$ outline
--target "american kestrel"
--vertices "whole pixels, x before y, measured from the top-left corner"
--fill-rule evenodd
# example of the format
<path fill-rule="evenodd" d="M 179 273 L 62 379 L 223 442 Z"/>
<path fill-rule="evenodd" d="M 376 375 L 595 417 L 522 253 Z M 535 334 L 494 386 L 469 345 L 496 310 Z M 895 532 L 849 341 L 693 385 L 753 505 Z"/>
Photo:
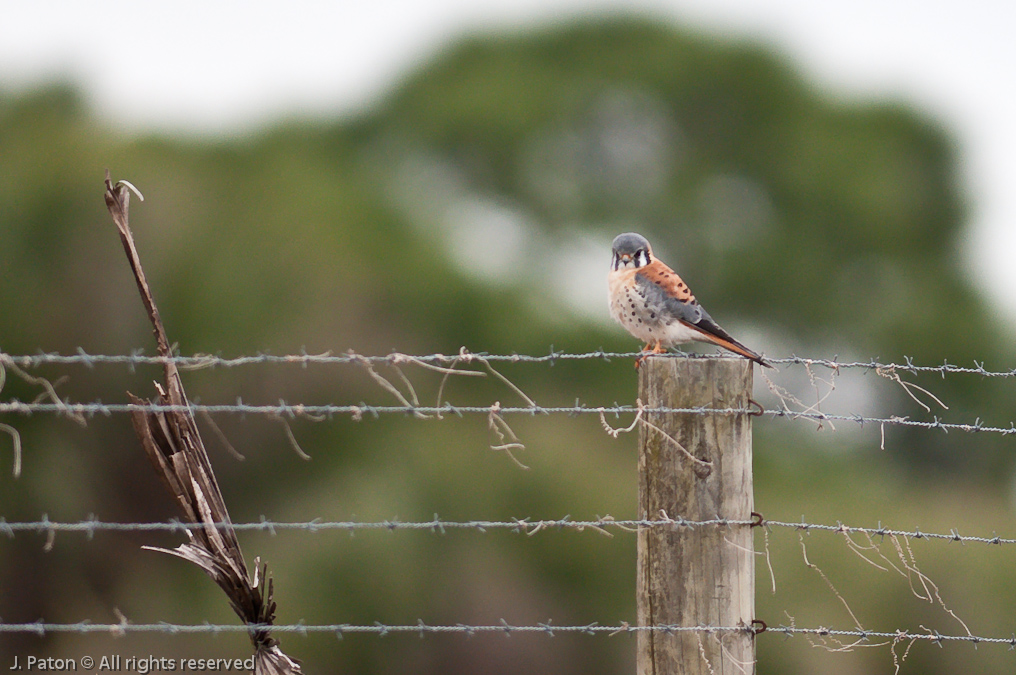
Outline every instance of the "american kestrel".
<path fill-rule="evenodd" d="M 763 357 L 737 341 L 721 328 L 700 305 L 683 280 L 671 269 L 655 257 L 648 241 L 638 233 L 625 233 L 617 236 L 612 243 L 613 257 L 609 276 L 609 300 L 611 316 L 634 336 L 646 343 L 644 350 L 654 353 L 662 353 L 668 347 L 691 341 L 713 343 L 767 367 L 773 367 Z"/>

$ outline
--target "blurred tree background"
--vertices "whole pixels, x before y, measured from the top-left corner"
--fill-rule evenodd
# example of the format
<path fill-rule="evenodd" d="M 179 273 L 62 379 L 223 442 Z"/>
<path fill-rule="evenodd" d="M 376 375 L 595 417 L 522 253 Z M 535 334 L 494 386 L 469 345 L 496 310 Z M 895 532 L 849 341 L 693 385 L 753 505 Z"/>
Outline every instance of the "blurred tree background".
<path fill-rule="evenodd" d="M 653 20 L 614 18 L 462 40 L 412 74 L 375 108 L 354 119 L 317 122 L 290 120 L 251 136 L 218 140 L 118 135 L 91 113 L 70 84 L 0 99 L 0 347 L 8 354 L 155 351 L 148 323 L 101 194 L 104 167 L 140 187 L 147 201 L 133 204 L 131 225 L 164 321 L 181 353 L 442 352 L 632 351 L 639 345 L 606 318 L 605 281 L 611 237 L 627 229 L 644 233 L 726 329 L 767 355 L 855 358 L 1010 367 L 1014 356 L 1007 330 L 970 286 L 957 250 L 965 222 L 955 149 L 941 126 L 898 101 L 843 101 L 809 83 L 783 58 L 756 44 L 712 40 Z M 246 460 L 235 460 L 204 430 L 234 520 L 467 519 L 635 517 L 635 437 L 608 438 L 595 416 L 508 419 L 525 444 L 526 472 L 491 450 L 486 418 L 425 421 L 396 418 L 291 422 L 309 461 L 298 459 L 277 420 L 220 416 L 217 422 Z M 280 623 L 510 623 L 608 624 L 634 620 L 635 537 L 547 531 L 533 536 L 469 532 L 245 533 L 240 539 L 249 560 L 260 554 L 274 572 Z M 884 430 L 843 423 L 833 428 L 761 417 L 755 424 L 756 505 L 767 518 L 1011 536 L 1012 441 L 999 435 Z M 194 567 L 139 546 L 179 544 L 179 535 L 99 532 L 94 538 L 60 533 L 47 552 L 42 534 L 0 539 L 0 616 L 6 622 L 118 622 L 117 610 L 135 623 L 235 623 L 218 589 Z M 7 520 L 163 521 L 176 516 L 123 414 L 89 420 L 86 428 L 50 414 L 2 419 L 18 428 L 24 445 L 24 474 L 11 477 L 10 443 L 0 436 L 0 514 Z M 289 637 L 282 644 L 311 673 L 620 673 L 634 670 L 634 641 L 625 637 Z M 868 630 L 965 631 L 940 605 L 914 597 L 907 576 L 869 566 L 838 536 L 775 531 L 768 535 L 776 592 L 760 557 L 757 614 L 771 624 L 855 628 L 839 600 L 801 556 L 803 544 Z M 888 378 L 815 368 L 820 393 L 835 385 L 822 410 L 1004 425 L 1016 418 L 1010 383 L 971 376 L 911 377 L 950 406 L 927 414 Z M 912 552 L 947 604 L 978 635 L 1009 636 L 1016 600 L 1008 548 L 917 541 Z M 200 402 L 394 403 L 358 367 L 253 367 L 185 372 L 187 391 Z M 502 371 L 541 405 L 634 403 L 636 377 L 629 360 L 506 365 Z M 0 654 L 70 657 L 108 653 L 177 657 L 246 656 L 244 637 L 0 635 Z M 890 646 L 831 654 L 805 639 L 764 636 L 758 642 L 759 674 L 890 672 Z M 158 368 L 35 368 L 72 401 L 125 401 L 125 390 L 149 397 Z M 900 672 L 1009 671 L 1013 656 L 1004 648 L 917 644 Z M 520 403 L 497 382 L 460 377 L 445 392 L 453 403 Z M 817 394 L 805 369 L 785 365 L 771 379 L 811 404 Z M 8 372 L 2 400 L 31 400 L 40 392 Z M 434 396 L 441 375 L 414 371 L 420 395 Z M 778 405 L 759 376 L 757 398 Z"/>

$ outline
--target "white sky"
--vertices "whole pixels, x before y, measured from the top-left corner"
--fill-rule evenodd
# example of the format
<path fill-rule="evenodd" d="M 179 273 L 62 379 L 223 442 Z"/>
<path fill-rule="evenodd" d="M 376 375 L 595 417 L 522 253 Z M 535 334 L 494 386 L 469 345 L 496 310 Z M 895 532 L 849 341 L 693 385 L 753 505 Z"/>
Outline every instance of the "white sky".
<path fill-rule="evenodd" d="M 498 30 L 614 9 L 637 8 L 710 32 L 755 38 L 791 55 L 811 80 L 833 95 L 858 98 L 903 97 L 941 121 L 957 135 L 972 212 L 971 237 L 963 246 L 972 279 L 992 297 L 1000 311 L 1016 324 L 1016 190 L 1009 189 L 1016 167 L 1016 4 L 1002 0 L 851 0 L 481 0 L 377 0 L 333 1 L 179 0 L 171 2 L 0 0 L 0 88 L 20 90 L 59 76 L 79 83 L 110 122 L 132 130 L 152 129 L 204 133 L 242 133 L 283 114 L 330 115 L 364 108 L 456 36 L 471 30 Z"/>

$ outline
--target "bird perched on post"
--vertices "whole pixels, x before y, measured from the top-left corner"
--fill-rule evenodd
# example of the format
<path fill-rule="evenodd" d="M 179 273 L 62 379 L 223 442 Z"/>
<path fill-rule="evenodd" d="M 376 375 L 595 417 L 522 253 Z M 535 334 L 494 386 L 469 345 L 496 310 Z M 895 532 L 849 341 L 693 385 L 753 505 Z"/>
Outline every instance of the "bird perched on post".
<path fill-rule="evenodd" d="M 631 335 L 647 343 L 643 350 L 649 353 L 661 353 L 668 347 L 691 341 L 712 343 L 767 367 L 772 367 L 763 357 L 737 341 L 721 328 L 700 305 L 683 280 L 670 268 L 655 257 L 648 241 L 638 233 L 625 233 L 617 236 L 612 243 L 613 257 L 608 277 L 610 313 Z M 644 356 L 635 361 L 637 368 Z"/>

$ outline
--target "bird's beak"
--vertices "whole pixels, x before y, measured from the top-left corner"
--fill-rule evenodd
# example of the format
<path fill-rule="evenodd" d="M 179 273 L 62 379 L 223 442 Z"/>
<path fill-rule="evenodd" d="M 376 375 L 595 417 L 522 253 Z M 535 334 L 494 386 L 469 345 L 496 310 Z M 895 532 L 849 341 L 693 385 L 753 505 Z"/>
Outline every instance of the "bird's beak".
<path fill-rule="evenodd" d="M 615 252 L 612 264 L 612 269 L 617 270 L 628 267 L 632 264 L 632 258 L 631 254 L 619 254 Z"/>

